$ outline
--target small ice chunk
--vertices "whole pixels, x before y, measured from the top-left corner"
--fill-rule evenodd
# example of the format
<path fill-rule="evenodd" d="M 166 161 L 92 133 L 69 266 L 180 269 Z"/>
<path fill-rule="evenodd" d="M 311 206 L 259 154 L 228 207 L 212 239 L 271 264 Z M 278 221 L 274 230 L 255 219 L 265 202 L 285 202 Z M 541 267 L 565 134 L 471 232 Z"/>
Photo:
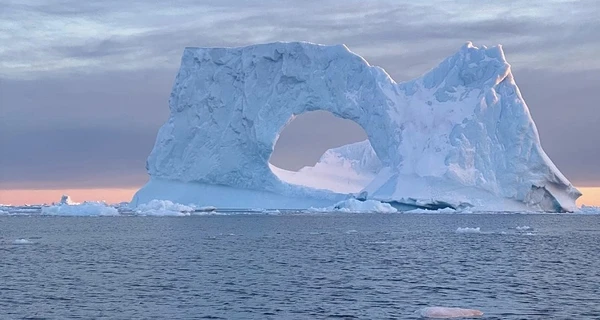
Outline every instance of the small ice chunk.
<path fill-rule="evenodd" d="M 600 214 L 600 206 L 590 206 L 582 205 L 576 212 L 576 213 L 585 214 Z"/>
<path fill-rule="evenodd" d="M 63 194 L 59 203 L 59 205 L 78 205 L 79 203 L 73 201 L 69 195 Z"/>
<path fill-rule="evenodd" d="M 268 214 L 280 214 L 281 212 L 280 210 L 276 209 L 267 209 L 269 210 L 264 210 L 263 213 Z"/>
<path fill-rule="evenodd" d="M 13 244 L 33 244 L 33 242 L 27 239 L 17 239 L 13 241 Z"/>
<path fill-rule="evenodd" d="M 472 227 L 459 227 L 458 229 L 457 227 L 456 233 L 479 233 L 481 232 L 480 227 L 470 228 Z"/>
<path fill-rule="evenodd" d="M 478 317 L 483 315 L 482 311 L 474 309 L 468 309 L 449 307 L 427 307 L 419 310 L 418 312 L 422 317 L 440 319 L 456 318 L 473 317 Z"/>
<path fill-rule="evenodd" d="M 352 198 L 350 199 L 344 200 L 337 203 L 332 206 L 320 208 L 310 207 L 306 212 L 319 213 L 339 212 L 356 213 L 395 213 L 399 211 L 388 203 L 381 202 L 376 200 L 367 200 L 363 201 L 356 199 Z"/>
<path fill-rule="evenodd" d="M 147 203 L 139 205 L 135 210 L 137 214 L 145 216 L 189 216 L 196 209 L 193 207 L 180 204 L 167 200 L 159 200 L 155 199 Z"/>
<path fill-rule="evenodd" d="M 518 226 L 517 225 L 516 230 L 521 231 L 532 231 L 533 229 L 532 227 L 528 226 Z"/>
<path fill-rule="evenodd" d="M 406 211 L 408 213 L 420 213 L 418 214 L 425 213 L 423 214 L 432 213 L 438 214 L 443 213 L 450 213 L 448 214 L 457 213 L 472 213 L 469 211 L 457 211 L 456 209 L 448 208 L 437 209 L 433 210 L 427 209 L 423 209 L 417 208 L 419 209 L 414 209 Z"/>
<path fill-rule="evenodd" d="M 370 200 L 362 201 L 355 199 L 349 199 L 337 203 L 333 206 L 333 210 L 338 211 L 344 212 L 369 213 L 396 213 L 397 209 L 393 207 L 388 203 L 384 203 L 379 201 L 374 200 Z"/>

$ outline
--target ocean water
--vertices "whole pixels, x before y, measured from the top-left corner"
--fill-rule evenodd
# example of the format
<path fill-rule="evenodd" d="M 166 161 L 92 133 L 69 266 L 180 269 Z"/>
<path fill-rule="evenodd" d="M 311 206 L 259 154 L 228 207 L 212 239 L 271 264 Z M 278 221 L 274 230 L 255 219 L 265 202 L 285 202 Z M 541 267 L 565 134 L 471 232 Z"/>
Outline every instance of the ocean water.
<path fill-rule="evenodd" d="M 168 217 L 88 217 L 0 216 L 0 319 L 420 319 L 417 310 L 430 306 L 474 308 L 484 312 L 482 319 L 600 319 L 600 215 L 570 215 L 498 214 L 494 215 L 440 214 L 301 214 L 297 215 L 243 215 Z"/>

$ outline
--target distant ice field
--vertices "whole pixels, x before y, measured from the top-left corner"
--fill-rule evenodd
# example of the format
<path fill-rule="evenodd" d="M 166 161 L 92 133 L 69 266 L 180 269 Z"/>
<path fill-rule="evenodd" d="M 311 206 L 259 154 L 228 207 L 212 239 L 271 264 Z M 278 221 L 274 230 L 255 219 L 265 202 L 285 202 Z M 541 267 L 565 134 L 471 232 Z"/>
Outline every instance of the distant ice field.
<path fill-rule="evenodd" d="M 303 215 L 337 213 L 349 213 L 412 214 L 559 214 L 534 211 L 472 211 L 468 208 L 457 210 L 447 208 L 435 210 L 415 209 L 404 211 L 400 211 L 388 204 L 373 200 L 361 201 L 352 198 L 324 207 L 313 207 L 306 209 L 249 208 L 246 209 L 208 206 L 196 206 L 192 204 L 185 205 L 172 202 L 168 200 L 153 200 L 148 203 L 133 207 L 127 203 L 113 204 L 107 204 L 103 202 L 61 203 L 46 205 L 28 205 L 22 206 L 0 205 L 0 216 L 186 216 L 209 215 Z M 572 213 L 563 213 L 564 215 L 583 214 L 593 215 L 600 214 L 600 207 L 583 205 Z"/>
<path fill-rule="evenodd" d="M 33 214 L 0 216 L 0 314 L 7 319 L 94 319 L 423 319 L 427 315 L 483 312 L 481 319 L 597 319 L 600 314 L 600 259 L 600 215 L 568 214 L 463 214 L 308 212 L 263 211 L 179 217 L 135 216 L 118 208 L 120 216 L 80 217 Z"/>

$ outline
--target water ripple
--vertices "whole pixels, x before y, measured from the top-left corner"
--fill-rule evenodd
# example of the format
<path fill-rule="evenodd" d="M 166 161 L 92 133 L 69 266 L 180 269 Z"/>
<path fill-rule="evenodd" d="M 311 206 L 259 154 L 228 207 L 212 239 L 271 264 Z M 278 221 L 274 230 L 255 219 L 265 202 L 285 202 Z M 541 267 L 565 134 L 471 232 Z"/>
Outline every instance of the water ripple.
<path fill-rule="evenodd" d="M 7 319 L 70 319 L 108 318 L 129 319 L 418 319 L 414 311 L 430 306 L 442 306 L 479 309 L 485 313 L 483 319 L 600 319 L 600 261 L 596 257 L 600 249 L 600 220 L 597 216 L 539 215 L 354 215 L 263 216 L 226 216 L 179 218 L 123 217 L 96 219 L 60 217 L 0 217 L 0 313 Z M 477 226 L 486 232 L 468 234 L 456 233 L 457 229 Z M 14 245 L 19 238 L 33 241 L 35 245 Z M 530 230 L 536 236 L 525 236 Z"/>

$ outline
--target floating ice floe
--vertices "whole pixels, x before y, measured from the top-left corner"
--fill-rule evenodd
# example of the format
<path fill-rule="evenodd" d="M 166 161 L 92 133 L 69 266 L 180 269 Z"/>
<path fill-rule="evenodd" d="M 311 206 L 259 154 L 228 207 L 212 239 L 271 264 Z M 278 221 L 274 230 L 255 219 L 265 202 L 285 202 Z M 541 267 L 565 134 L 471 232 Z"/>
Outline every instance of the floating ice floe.
<path fill-rule="evenodd" d="M 0 215 L 11 215 L 9 216 L 18 215 L 33 215 L 40 214 L 41 212 L 41 205 L 37 205 L 13 206 L 8 205 L 4 206 L 0 206 Z"/>
<path fill-rule="evenodd" d="M 367 200 L 363 201 L 352 198 L 338 202 L 332 206 L 328 207 L 320 208 L 310 208 L 309 211 L 312 212 L 337 212 L 360 213 L 395 213 L 399 211 L 389 204 L 374 200 Z"/>
<path fill-rule="evenodd" d="M 362 201 L 355 199 L 348 199 L 337 203 L 333 206 L 334 210 L 338 211 L 347 212 L 366 212 L 389 213 L 394 213 L 399 211 L 390 205 L 391 204 L 381 202 L 376 200 L 368 200 Z"/>
<path fill-rule="evenodd" d="M 583 214 L 600 214 L 600 207 L 596 206 L 590 206 L 582 205 L 576 212 L 576 213 Z"/>
<path fill-rule="evenodd" d="M 135 213 L 139 215 L 148 216 L 189 216 L 195 211 L 195 207 L 180 204 L 167 200 L 161 200 L 155 199 L 147 203 L 139 205 L 135 209 Z"/>
<path fill-rule="evenodd" d="M 463 318 L 478 317 L 483 315 L 482 311 L 474 309 L 469 309 L 446 307 L 427 307 L 416 311 L 420 316 L 428 318 L 440 319 L 459 318 Z"/>
<path fill-rule="evenodd" d="M 33 242 L 27 239 L 17 239 L 13 241 L 13 244 L 33 244 Z"/>
<path fill-rule="evenodd" d="M 72 201 L 70 197 L 66 195 L 63 195 L 60 202 L 54 205 L 41 207 L 41 214 L 44 215 L 71 216 L 115 216 L 120 214 L 117 209 L 108 205 L 104 202 L 98 202 L 94 201 L 84 202 L 80 204 Z"/>
<path fill-rule="evenodd" d="M 480 227 L 473 227 L 475 228 L 467 227 L 460 227 L 456 229 L 456 233 L 481 233 Z"/>
<path fill-rule="evenodd" d="M 516 230 L 521 231 L 532 231 L 533 229 L 532 227 L 528 226 L 518 226 L 517 225 Z"/>
<path fill-rule="evenodd" d="M 262 210 L 261 212 L 268 215 L 276 215 L 281 214 L 281 211 L 277 209 L 264 209 L 266 210 Z"/>
<path fill-rule="evenodd" d="M 469 211 L 458 211 L 454 209 L 450 208 L 445 208 L 441 209 L 434 210 L 422 209 L 415 209 L 407 211 L 405 212 L 410 213 L 472 213 Z"/>

